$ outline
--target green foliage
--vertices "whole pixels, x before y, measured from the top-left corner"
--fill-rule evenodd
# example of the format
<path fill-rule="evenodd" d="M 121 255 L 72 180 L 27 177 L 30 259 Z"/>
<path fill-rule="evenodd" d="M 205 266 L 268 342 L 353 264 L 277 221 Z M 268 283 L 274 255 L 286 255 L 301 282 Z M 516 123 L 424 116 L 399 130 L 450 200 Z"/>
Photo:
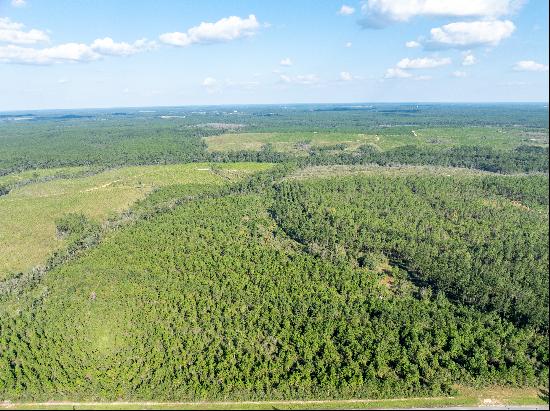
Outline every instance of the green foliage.
<path fill-rule="evenodd" d="M 498 313 L 517 324 L 548 328 L 548 176 L 519 177 L 473 176 L 372 176 L 284 182 L 278 188 L 273 210 L 277 220 L 291 237 L 307 246 L 311 253 L 335 260 L 344 259 L 361 264 L 372 252 L 385 254 L 393 264 L 405 268 L 416 281 L 433 286 L 458 302 L 485 311 Z"/>
<path fill-rule="evenodd" d="M 38 306 L 0 320 L 0 394 L 4 398 L 37 399 L 169 399 L 322 398 L 379 397 L 447 393 L 454 382 L 536 384 L 546 371 L 547 339 L 529 329 L 520 330 L 495 316 L 453 306 L 443 297 L 416 299 L 413 295 L 394 296 L 378 283 L 376 275 L 340 262 L 332 263 L 307 254 L 282 233 L 267 214 L 265 201 L 260 195 L 231 196 L 194 201 L 113 233 L 93 250 L 49 273 L 40 284 L 48 289 L 48 296 Z M 72 215 L 70 225 L 82 226 L 79 219 Z"/>
<path fill-rule="evenodd" d="M 235 110 L 171 108 L 165 120 L 157 114 L 91 112 L 87 115 L 45 116 L 23 124 L 0 118 L 0 210 L 3 260 L 44 261 L 57 231 L 61 244 L 42 267 L 3 276 L 0 282 L 0 398 L 8 400 L 241 400 L 378 398 L 450 394 L 456 384 L 471 386 L 501 385 L 539 387 L 547 381 L 549 368 L 548 309 L 548 175 L 548 153 L 548 109 L 533 105 L 410 105 L 380 104 L 373 106 L 251 106 Z M 507 174 L 534 173 L 514 176 L 428 167 L 375 167 L 366 175 L 303 180 L 299 177 L 338 165 L 344 170 L 375 164 L 459 167 Z M 204 140 L 214 142 L 222 133 L 221 150 L 209 150 Z M 236 160 L 278 164 L 240 164 Z M 104 170 L 121 164 L 140 166 Z M 79 169 L 55 168 L 78 165 Z"/>
<path fill-rule="evenodd" d="M 68 122 L 44 123 L 40 122 L 21 125 L 0 125 L 1 136 L 0 141 L 0 175 L 28 169 L 61 167 L 66 166 L 87 166 L 91 165 L 110 166 L 153 164 L 163 164 L 204 160 L 206 147 L 201 138 L 212 133 L 206 130 L 189 128 L 184 126 L 167 124 L 157 120 L 144 123 L 117 121 L 96 122 L 80 120 Z"/>

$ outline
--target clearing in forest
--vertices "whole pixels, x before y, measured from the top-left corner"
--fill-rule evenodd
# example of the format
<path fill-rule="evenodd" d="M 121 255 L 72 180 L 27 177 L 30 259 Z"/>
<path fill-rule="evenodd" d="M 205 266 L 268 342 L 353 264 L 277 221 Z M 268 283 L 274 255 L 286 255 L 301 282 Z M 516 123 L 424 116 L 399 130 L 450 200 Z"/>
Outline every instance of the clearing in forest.
<path fill-rule="evenodd" d="M 44 262 L 48 255 L 65 244 L 65 240 L 56 236 L 55 220 L 68 213 L 81 213 L 100 223 L 109 217 L 126 209 L 134 202 L 144 197 L 156 187 L 178 184 L 190 184 L 221 185 L 233 179 L 237 179 L 249 173 L 268 168 L 270 164 L 259 164 L 243 163 L 219 165 L 213 171 L 208 164 L 190 164 L 142 166 L 126 167 L 108 170 L 97 174 L 73 178 L 57 178 L 53 180 L 27 184 L 13 189 L 6 195 L 0 196 L 0 280 L 11 272 L 25 271 Z M 69 175 L 83 169 L 80 167 L 59 169 L 29 171 L 2 177 L 2 181 L 13 183 L 38 176 Z"/>

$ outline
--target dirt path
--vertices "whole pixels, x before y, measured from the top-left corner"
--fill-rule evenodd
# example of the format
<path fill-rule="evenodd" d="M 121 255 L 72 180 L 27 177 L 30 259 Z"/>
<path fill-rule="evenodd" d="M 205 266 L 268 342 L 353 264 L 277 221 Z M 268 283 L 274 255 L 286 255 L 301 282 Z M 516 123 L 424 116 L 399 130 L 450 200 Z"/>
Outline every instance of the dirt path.
<path fill-rule="evenodd" d="M 385 402 L 395 402 L 415 400 L 427 400 L 425 401 L 452 399 L 457 397 L 412 397 L 410 398 L 380 399 L 359 399 L 337 400 L 298 400 L 264 401 L 239 401 L 185 402 L 157 402 L 153 401 L 135 402 L 120 401 L 114 402 L 64 402 L 64 401 L 16 403 L 6 402 L 0 402 L 0 407 L 5 409 L 29 406 L 39 407 L 46 406 L 78 406 L 82 407 L 91 406 L 148 406 L 152 407 L 159 406 L 168 406 L 172 407 L 183 406 L 207 406 L 254 405 L 318 405 L 333 403 L 351 404 L 362 403 Z"/>

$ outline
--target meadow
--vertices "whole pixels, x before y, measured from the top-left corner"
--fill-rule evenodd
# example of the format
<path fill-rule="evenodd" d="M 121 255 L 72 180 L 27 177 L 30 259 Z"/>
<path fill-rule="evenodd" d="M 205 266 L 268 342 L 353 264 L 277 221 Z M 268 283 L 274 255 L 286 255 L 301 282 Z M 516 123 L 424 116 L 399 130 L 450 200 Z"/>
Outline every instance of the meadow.
<path fill-rule="evenodd" d="M 259 150 L 267 144 L 271 145 L 274 151 L 294 153 L 305 155 L 311 147 L 352 151 L 356 150 L 363 145 L 367 144 L 380 150 L 387 150 L 410 145 L 444 147 L 473 146 L 489 147 L 497 149 L 514 149 L 521 145 L 548 146 L 548 134 L 541 131 L 537 132 L 529 132 L 521 129 L 513 128 L 481 127 L 432 127 L 428 128 L 411 126 L 407 127 L 382 127 L 366 130 L 362 133 L 314 131 L 304 132 L 251 133 L 235 132 L 205 137 L 204 139 L 210 151 L 255 150 Z"/>

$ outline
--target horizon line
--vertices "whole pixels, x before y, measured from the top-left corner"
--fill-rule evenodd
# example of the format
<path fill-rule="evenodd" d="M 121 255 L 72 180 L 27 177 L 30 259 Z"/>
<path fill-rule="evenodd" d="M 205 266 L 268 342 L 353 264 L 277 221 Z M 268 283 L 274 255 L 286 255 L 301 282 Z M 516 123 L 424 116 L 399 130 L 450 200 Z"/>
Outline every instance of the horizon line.
<path fill-rule="evenodd" d="M 86 107 L 64 108 L 57 107 L 55 108 L 34 108 L 16 109 L 0 110 L 0 113 L 11 113 L 37 111 L 58 111 L 81 110 L 104 110 L 127 109 L 160 108 L 211 107 L 233 107 L 256 106 L 275 106 L 328 105 L 388 104 L 438 105 L 438 104 L 461 105 L 496 105 L 515 104 L 520 105 L 543 104 L 548 105 L 550 101 L 363 101 L 361 102 L 317 102 L 285 103 L 237 103 L 215 104 L 193 104 L 173 105 L 129 106 L 108 106 Z"/>

